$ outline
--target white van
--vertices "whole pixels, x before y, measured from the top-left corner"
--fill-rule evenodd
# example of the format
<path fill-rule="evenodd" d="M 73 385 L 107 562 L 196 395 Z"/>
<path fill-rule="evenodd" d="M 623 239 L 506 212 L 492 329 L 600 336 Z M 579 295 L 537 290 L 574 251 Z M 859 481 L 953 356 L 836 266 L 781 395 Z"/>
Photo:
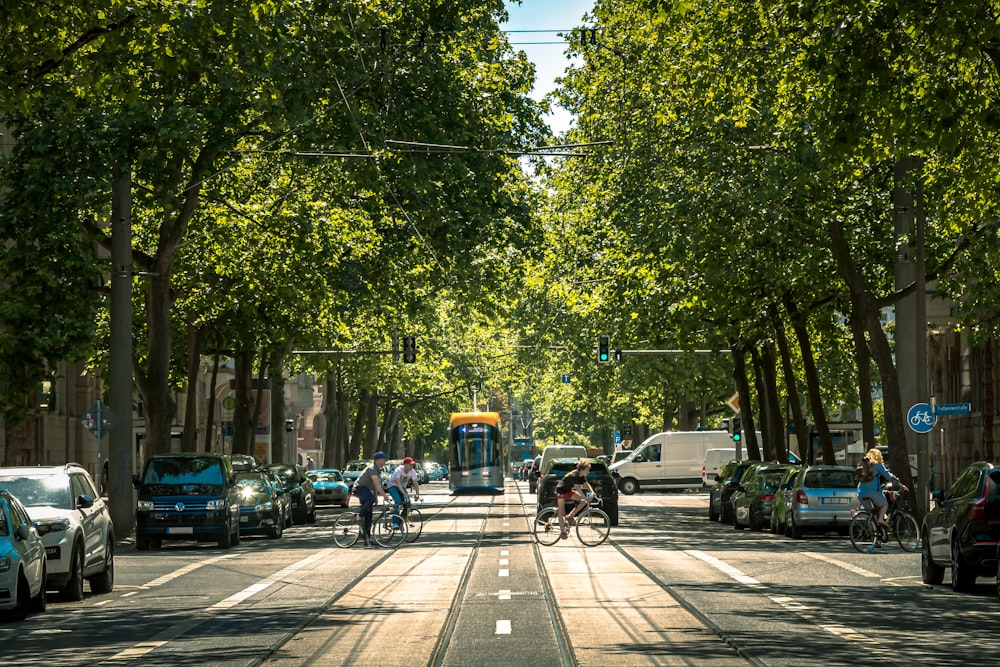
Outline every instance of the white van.
<path fill-rule="evenodd" d="M 742 460 L 743 448 L 741 447 L 737 456 L 735 444 L 727 448 L 712 448 L 706 450 L 702 467 L 702 485 L 705 487 L 715 484 L 715 477 L 718 473 L 722 465 L 734 459 Z"/>
<path fill-rule="evenodd" d="M 611 473 L 619 480 L 619 489 L 629 496 L 642 488 L 677 489 L 700 489 L 702 484 L 702 468 L 707 450 L 734 447 L 730 435 L 724 431 L 695 431 L 691 432 L 665 432 L 652 435 L 637 447 L 629 457 L 610 466 Z"/>
<path fill-rule="evenodd" d="M 541 455 L 542 456 L 539 471 L 539 476 L 544 476 L 548 474 L 553 460 L 565 458 L 578 459 L 588 457 L 587 449 L 583 446 L 563 445 L 549 445 L 542 450 Z"/>

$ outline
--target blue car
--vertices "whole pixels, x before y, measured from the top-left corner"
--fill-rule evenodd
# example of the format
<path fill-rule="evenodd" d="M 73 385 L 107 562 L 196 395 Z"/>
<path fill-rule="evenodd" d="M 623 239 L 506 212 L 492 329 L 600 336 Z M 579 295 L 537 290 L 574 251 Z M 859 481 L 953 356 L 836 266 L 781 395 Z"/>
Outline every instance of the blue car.
<path fill-rule="evenodd" d="M 349 489 L 340 470 L 334 469 L 319 469 L 307 472 L 307 476 L 312 480 L 317 504 L 337 504 L 345 508 L 348 507 L 350 494 Z"/>

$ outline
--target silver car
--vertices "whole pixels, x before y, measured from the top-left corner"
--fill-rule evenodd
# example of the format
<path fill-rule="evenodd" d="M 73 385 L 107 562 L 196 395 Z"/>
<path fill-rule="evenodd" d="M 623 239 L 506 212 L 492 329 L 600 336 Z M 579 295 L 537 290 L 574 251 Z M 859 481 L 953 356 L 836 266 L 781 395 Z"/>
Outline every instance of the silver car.
<path fill-rule="evenodd" d="M 789 492 L 786 510 L 786 533 L 794 538 L 801 538 L 804 532 L 821 532 L 836 531 L 846 535 L 852 518 L 852 510 L 859 506 L 853 467 L 843 466 L 817 465 L 806 468 L 798 476 L 794 485 Z"/>

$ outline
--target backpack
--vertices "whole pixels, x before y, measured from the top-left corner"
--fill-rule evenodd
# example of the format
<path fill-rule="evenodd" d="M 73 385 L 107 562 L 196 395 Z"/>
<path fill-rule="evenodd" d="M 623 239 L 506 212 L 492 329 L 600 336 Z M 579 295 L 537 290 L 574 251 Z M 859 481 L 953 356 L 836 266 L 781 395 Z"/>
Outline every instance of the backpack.
<path fill-rule="evenodd" d="M 854 478 L 856 483 L 871 481 L 873 478 L 873 474 L 870 460 L 864 458 L 855 466 Z"/>

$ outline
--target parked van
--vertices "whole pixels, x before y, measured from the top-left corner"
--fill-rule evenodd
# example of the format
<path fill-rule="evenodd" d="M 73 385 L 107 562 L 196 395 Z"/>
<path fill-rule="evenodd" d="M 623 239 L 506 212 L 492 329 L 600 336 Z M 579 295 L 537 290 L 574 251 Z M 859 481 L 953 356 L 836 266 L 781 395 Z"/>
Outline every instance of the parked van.
<path fill-rule="evenodd" d="M 180 539 L 216 542 L 223 550 L 239 543 L 240 518 L 238 488 L 230 456 L 213 453 L 157 454 L 147 461 L 142 476 L 135 476 L 132 481 L 138 492 L 136 512 L 136 549 L 159 548 L 162 541 Z"/>
<path fill-rule="evenodd" d="M 722 466 L 727 462 L 735 459 L 742 460 L 743 449 L 741 446 L 738 456 L 734 445 L 727 448 L 712 448 L 706 450 L 702 467 L 702 485 L 705 487 L 715 484 L 715 478 Z"/>
<path fill-rule="evenodd" d="M 543 449 L 541 456 L 541 461 L 539 471 L 539 476 L 544 476 L 548 474 L 553 460 L 565 458 L 578 459 L 588 457 L 587 449 L 583 446 L 565 445 L 549 445 Z"/>
<path fill-rule="evenodd" d="M 700 489 L 702 484 L 701 474 L 707 450 L 733 448 L 731 436 L 726 431 L 695 431 L 691 432 L 665 432 L 652 435 L 637 447 L 627 458 L 612 465 L 610 469 L 619 480 L 619 489 L 627 495 L 635 494 L 640 488 L 679 489 Z"/>

